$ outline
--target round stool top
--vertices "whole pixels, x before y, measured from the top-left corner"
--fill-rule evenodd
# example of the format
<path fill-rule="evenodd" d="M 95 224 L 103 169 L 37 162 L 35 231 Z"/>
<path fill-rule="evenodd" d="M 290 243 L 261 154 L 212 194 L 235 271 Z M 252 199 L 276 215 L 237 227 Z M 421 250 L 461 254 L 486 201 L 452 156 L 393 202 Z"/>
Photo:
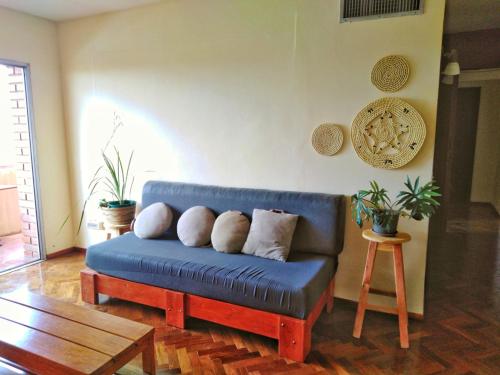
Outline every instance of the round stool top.
<path fill-rule="evenodd" d="M 399 232 L 393 237 L 382 236 L 382 235 L 376 233 L 370 229 L 365 229 L 362 233 L 363 238 L 367 239 L 367 240 L 380 243 L 391 244 L 400 244 L 411 240 L 411 236 L 407 233 L 403 232 Z"/>

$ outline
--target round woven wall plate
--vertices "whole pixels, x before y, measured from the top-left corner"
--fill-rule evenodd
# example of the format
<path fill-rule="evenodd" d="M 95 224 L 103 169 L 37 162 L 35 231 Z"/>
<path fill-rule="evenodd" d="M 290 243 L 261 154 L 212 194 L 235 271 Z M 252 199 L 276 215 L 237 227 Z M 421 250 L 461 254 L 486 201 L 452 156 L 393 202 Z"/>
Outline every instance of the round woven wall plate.
<path fill-rule="evenodd" d="M 406 83 L 410 74 L 410 68 L 407 60 L 402 56 L 394 55 L 390 55 L 379 60 L 372 69 L 371 78 L 372 83 L 380 90 L 386 92 L 395 92 L 401 89 Z"/>
<path fill-rule="evenodd" d="M 365 162 L 377 168 L 390 169 L 400 168 L 413 159 L 422 147 L 426 134 L 426 127 L 423 119 L 416 109 L 406 102 L 398 98 L 382 98 L 371 103 L 361 110 L 353 121 L 351 129 L 351 139 L 357 155 Z"/>
<path fill-rule="evenodd" d="M 331 156 L 337 153 L 340 149 L 343 143 L 343 134 L 341 129 L 338 125 L 326 123 L 327 124 L 322 124 L 315 129 L 312 135 L 312 144 L 315 150 L 320 154 L 324 155 Z"/>

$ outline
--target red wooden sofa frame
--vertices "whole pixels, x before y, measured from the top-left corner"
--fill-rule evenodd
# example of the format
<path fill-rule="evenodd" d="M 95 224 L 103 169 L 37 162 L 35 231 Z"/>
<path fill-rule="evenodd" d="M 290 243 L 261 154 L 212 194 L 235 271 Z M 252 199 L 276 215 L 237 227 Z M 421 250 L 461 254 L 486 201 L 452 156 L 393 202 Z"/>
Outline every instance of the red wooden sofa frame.
<path fill-rule="evenodd" d="M 305 320 L 275 313 L 268 312 L 238 305 L 158 287 L 138 283 L 101 274 L 91 269 L 87 268 L 81 271 L 81 288 L 83 301 L 92 304 L 98 304 L 98 293 L 125 300 L 155 307 L 165 310 L 166 314 L 166 321 L 168 325 L 183 329 L 186 317 L 193 317 L 277 339 L 279 355 L 303 363 L 311 348 L 311 335 L 312 327 L 326 305 L 328 313 L 332 311 L 333 305 L 334 279 L 332 279 L 327 288 L 321 295 L 313 309 Z"/>

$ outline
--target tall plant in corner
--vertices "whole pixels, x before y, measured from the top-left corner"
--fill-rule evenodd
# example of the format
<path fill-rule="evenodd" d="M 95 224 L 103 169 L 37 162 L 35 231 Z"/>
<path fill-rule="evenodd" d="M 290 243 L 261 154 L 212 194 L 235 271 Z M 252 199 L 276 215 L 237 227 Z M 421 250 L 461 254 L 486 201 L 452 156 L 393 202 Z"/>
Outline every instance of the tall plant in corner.
<path fill-rule="evenodd" d="M 372 221 L 372 230 L 384 236 L 394 236 L 397 232 L 397 227 L 400 215 L 420 221 L 425 217 L 431 217 L 440 203 L 435 198 L 442 195 L 438 192 L 439 188 L 432 180 L 421 186 L 419 176 L 413 183 L 408 176 L 404 184 L 406 188 L 398 193 L 396 202 L 392 203 L 389 197 L 386 189 L 380 187 L 376 181 L 371 181 L 369 190 L 360 190 L 351 197 L 351 201 L 352 217 L 361 228 L 364 221 Z"/>
<path fill-rule="evenodd" d="M 112 133 L 101 152 L 103 163 L 94 173 L 92 178 L 88 185 L 88 194 L 83 203 L 78 228 L 78 233 L 80 232 L 83 222 L 88 202 L 97 194 L 105 194 L 112 199 L 102 198 L 99 202 L 99 208 L 103 211 L 104 218 L 108 225 L 116 226 L 129 225 L 133 220 L 135 213 L 136 202 L 130 198 L 133 185 L 135 178 L 130 176 L 130 168 L 132 163 L 134 152 L 132 151 L 125 164 L 124 160 L 116 147 L 114 147 L 114 152 L 110 157 L 106 151 L 114 137 L 116 132 L 123 124 L 119 116 L 115 112 L 114 117 L 114 125 Z"/>

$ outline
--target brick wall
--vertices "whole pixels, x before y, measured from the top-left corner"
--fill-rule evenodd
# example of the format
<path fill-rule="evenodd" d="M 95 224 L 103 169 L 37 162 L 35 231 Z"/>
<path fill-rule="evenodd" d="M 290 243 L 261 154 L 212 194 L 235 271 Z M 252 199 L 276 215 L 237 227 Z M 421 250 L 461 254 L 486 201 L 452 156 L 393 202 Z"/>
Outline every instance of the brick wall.
<path fill-rule="evenodd" d="M 25 86 L 23 69 L 18 67 L 9 67 L 9 99 L 11 103 L 12 123 L 13 135 L 16 148 L 16 168 L 17 186 L 19 197 L 19 203 L 22 225 L 22 230 L 25 253 L 30 256 L 39 256 L 39 247 L 36 218 L 36 210 L 35 206 L 30 144 L 27 107 L 25 92 Z"/>

